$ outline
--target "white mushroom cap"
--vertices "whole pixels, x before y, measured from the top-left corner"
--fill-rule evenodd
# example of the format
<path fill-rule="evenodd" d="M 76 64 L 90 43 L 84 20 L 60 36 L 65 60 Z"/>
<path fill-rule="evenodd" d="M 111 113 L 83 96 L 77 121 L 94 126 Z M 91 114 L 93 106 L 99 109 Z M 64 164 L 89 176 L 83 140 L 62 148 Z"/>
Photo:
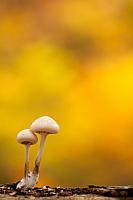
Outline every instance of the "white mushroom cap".
<path fill-rule="evenodd" d="M 59 130 L 59 126 L 56 122 L 55 120 L 48 116 L 45 116 L 41 117 L 37 119 L 34 121 L 33 122 L 30 127 L 30 129 L 32 132 L 41 133 L 54 134 L 58 132 Z"/>
<path fill-rule="evenodd" d="M 25 130 L 20 131 L 18 134 L 16 139 L 18 143 L 23 144 L 28 144 L 32 145 L 37 143 L 38 139 L 37 136 L 28 129 L 23 129 Z"/>

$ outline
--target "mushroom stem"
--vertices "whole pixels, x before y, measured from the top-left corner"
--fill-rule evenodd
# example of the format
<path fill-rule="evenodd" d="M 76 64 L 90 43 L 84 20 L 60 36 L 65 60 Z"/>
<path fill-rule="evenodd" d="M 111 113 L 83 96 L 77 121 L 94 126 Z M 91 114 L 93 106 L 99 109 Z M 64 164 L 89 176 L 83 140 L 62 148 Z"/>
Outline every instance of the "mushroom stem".
<path fill-rule="evenodd" d="M 47 135 L 48 134 L 41 134 L 40 148 L 39 148 L 35 162 L 35 165 L 33 170 L 33 174 L 37 175 L 39 172 L 40 163 L 43 150 Z"/>
<path fill-rule="evenodd" d="M 34 187 L 38 180 L 39 176 L 39 169 L 40 165 L 41 157 L 43 150 L 43 149 L 47 135 L 48 134 L 41 134 L 41 138 L 40 145 L 37 155 L 35 162 L 34 168 L 32 173 L 28 181 L 28 185 L 29 189 L 30 187 Z"/>
<path fill-rule="evenodd" d="M 28 179 L 29 167 L 29 149 L 30 145 L 28 144 L 26 144 L 25 147 L 25 161 L 24 172 L 24 176 L 26 184 L 28 183 Z"/>

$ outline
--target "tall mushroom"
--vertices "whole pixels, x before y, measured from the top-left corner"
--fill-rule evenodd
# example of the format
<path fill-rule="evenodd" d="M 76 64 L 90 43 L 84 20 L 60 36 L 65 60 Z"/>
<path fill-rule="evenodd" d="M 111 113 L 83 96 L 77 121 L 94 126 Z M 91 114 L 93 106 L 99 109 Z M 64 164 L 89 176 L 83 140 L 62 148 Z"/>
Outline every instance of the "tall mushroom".
<path fill-rule="evenodd" d="M 18 134 L 16 139 L 18 143 L 25 145 L 25 158 L 24 173 L 24 178 L 18 183 L 17 188 L 26 187 L 28 187 L 28 183 L 29 167 L 29 149 L 30 145 L 36 144 L 38 140 L 36 135 L 33 133 L 28 129 L 23 129 L 25 130 L 20 131 Z"/>
<path fill-rule="evenodd" d="M 33 122 L 30 127 L 30 130 L 34 133 L 39 133 L 41 135 L 40 148 L 39 148 L 35 162 L 35 164 L 32 174 L 31 179 L 29 183 L 33 187 L 36 183 L 38 179 L 39 174 L 39 170 L 41 158 L 43 150 L 47 135 L 50 134 L 54 134 L 58 132 L 59 130 L 59 126 L 56 122 L 55 120 L 50 117 L 46 116 L 44 116 L 39 118 L 34 121 Z"/>

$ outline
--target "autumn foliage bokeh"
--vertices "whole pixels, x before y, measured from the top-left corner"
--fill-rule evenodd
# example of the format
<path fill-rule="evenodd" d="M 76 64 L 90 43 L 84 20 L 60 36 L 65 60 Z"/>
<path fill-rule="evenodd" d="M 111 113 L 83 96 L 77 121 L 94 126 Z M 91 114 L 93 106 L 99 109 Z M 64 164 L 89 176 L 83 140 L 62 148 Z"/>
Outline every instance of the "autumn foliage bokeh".
<path fill-rule="evenodd" d="M 84 186 L 90 184 L 133 184 L 133 126 L 133 1 L 131 0 L 59 0 L 4 0 L 0 0 L 0 183 L 13 182 L 19 180 L 23 175 L 24 147 L 16 142 L 16 135 L 19 131 L 28 127 L 34 119 L 43 115 L 48 115 L 54 118 L 60 124 L 61 130 L 59 134 L 53 136 L 48 136 L 42 159 L 40 170 L 40 180 L 39 185 L 64 186 Z M 31 147 L 30 156 L 30 168 L 32 169 L 38 146 L 38 145 Z"/>

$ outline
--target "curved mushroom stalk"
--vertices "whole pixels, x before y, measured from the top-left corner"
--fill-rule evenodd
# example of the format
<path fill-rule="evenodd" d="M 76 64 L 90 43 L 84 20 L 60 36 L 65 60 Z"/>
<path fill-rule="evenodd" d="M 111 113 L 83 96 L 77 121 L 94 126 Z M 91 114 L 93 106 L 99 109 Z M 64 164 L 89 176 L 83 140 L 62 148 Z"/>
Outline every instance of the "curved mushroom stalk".
<path fill-rule="evenodd" d="M 24 173 L 25 182 L 27 185 L 28 181 L 29 167 L 29 149 L 30 145 L 26 144 L 28 145 L 25 145 L 25 160 Z"/>
<path fill-rule="evenodd" d="M 41 138 L 40 147 L 35 161 L 35 165 L 33 170 L 33 174 L 38 174 L 40 165 L 41 158 L 43 151 L 44 145 L 46 140 L 47 134 L 41 134 Z"/>
<path fill-rule="evenodd" d="M 30 178 L 29 177 L 28 185 L 29 183 L 29 187 L 34 187 L 38 181 L 39 177 L 39 172 L 41 157 L 42 155 L 45 142 L 46 141 L 47 133 L 45 134 L 41 134 L 40 148 L 39 148 L 35 162 L 34 168 Z"/>
<path fill-rule="evenodd" d="M 29 144 L 25 144 L 25 157 L 24 172 L 24 179 L 23 177 L 19 183 L 18 182 L 17 189 L 22 188 L 24 188 L 25 186 L 25 189 L 28 185 L 29 178 L 31 175 L 31 173 L 29 171 L 29 149 L 30 145 Z"/>

